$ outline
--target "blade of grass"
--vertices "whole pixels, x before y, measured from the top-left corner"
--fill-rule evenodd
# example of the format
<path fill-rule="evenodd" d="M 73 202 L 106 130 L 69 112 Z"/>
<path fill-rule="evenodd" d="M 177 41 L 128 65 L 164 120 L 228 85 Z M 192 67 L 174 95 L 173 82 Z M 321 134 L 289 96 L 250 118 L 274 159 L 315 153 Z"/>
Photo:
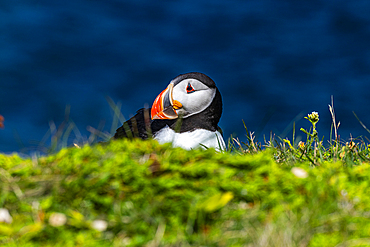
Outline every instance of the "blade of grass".
<path fill-rule="evenodd" d="M 361 125 L 366 131 L 370 133 L 370 131 L 363 123 L 358 117 L 355 113 L 356 112 L 352 111 L 354 115 Z"/>

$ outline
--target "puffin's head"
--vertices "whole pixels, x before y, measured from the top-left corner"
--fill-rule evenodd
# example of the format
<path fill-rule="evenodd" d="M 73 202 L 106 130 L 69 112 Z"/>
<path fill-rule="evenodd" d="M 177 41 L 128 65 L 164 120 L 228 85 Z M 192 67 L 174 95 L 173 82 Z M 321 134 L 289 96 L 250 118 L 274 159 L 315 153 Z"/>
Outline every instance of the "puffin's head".
<path fill-rule="evenodd" d="M 213 80 L 204 74 L 196 72 L 189 73 L 180 75 L 171 81 L 167 88 L 158 95 L 153 104 L 151 110 L 151 116 L 152 120 L 159 119 L 176 119 L 180 115 L 185 118 L 201 112 L 211 105 L 215 97 L 217 90 L 216 86 Z"/>

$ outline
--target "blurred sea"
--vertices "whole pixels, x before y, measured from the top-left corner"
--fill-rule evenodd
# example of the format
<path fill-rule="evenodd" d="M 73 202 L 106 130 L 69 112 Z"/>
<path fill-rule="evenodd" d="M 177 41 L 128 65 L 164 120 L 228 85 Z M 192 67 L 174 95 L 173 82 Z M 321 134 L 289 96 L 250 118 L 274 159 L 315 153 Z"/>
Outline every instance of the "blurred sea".
<path fill-rule="evenodd" d="M 351 112 L 355 111 L 364 124 L 370 127 L 370 0 L 339 1 L 335 0 L 274 0 L 190 1 L 106 0 L 63 0 L 14 0 L 0 2 L 0 113 L 5 119 L 5 128 L 0 130 L 0 151 L 4 152 L 37 149 L 37 144 L 49 130 L 51 120 L 58 125 L 63 121 L 66 106 L 71 105 L 70 117 L 84 136 L 88 136 L 87 125 L 96 128 L 105 120 L 104 130 L 109 131 L 112 123 L 112 111 L 105 97 L 122 102 L 122 112 L 127 119 L 146 103 L 150 105 L 158 94 L 165 88 L 171 79 L 182 73 L 199 70 L 214 79 L 223 96 L 224 110 L 220 124 L 227 139 L 232 134 L 245 141 L 243 119 L 249 130 L 254 131 L 260 140 L 271 132 L 290 137 L 292 132 L 292 121 L 296 121 L 296 131 L 300 136 L 299 127 L 310 128 L 310 123 L 302 117 L 314 111 L 319 111 L 320 120 L 317 126 L 320 137 L 329 137 L 331 120 L 328 105 L 333 94 L 337 121 L 341 121 L 339 133 L 343 139 L 369 135 L 361 126 Z"/>

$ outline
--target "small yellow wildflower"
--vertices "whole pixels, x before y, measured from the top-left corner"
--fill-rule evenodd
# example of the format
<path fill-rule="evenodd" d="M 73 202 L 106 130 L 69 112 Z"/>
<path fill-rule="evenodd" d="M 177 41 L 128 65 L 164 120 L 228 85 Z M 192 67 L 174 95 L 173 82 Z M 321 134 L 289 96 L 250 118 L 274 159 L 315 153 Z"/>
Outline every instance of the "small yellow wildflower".
<path fill-rule="evenodd" d="M 301 141 L 298 143 L 298 147 L 303 150 L 305 146 L 305 143 Z"/>
<path fill-rule="evenodd" d="M 312 124 L 316 124 L 319 120 L 319 116 L 318 112 L 313 111 L 310 115 L 309 113 L 308 115 L 309 116 L 304 118 L 308 119 Z"/>

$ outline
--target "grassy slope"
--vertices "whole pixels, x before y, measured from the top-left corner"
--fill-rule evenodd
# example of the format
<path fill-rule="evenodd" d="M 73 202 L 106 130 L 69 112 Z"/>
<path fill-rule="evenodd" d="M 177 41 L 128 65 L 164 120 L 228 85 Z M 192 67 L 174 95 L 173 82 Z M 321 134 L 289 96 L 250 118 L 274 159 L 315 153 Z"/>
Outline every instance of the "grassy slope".
<path fill-rule="evenodd" d="M 252 155 L 241 155 L 226 153 L 216 153 L 212 150 L 201 150 L 185 151 L 179 148 L 173 149 L 168 145 L 160 146 L 156 141 L 122 140 L 103 145 L 64 149 L 57 154 L 37 159 L 23 159 L 16 155 L 10 156 L 0 155 L 0 207 L 8 209 L 13 219 L 12 224 L 0 223 L 0 243 L 5 246 L 151 246 L 193 245 L 222 246 L 239 246 L 243 245 L 260 246 L 334 246 L 341 243 L 352 245 L 361 244 L 370 244 L 370 165 L 365 163 L 360 166 L 348 167 L 339 162 L 328 162 L 312 168 L 309 163 L 294 164 L 307 171 L 308 177 L 300 178 L 294 175 L 289 165 L 277 164 L 268 150 Z M 57 227 L 50 225 L 50 217 L 55 211 L 67 215 L 67 224 Z M 92 229 L 92 222 L 98 219 L 108 222 L 108 228 L 102 232 Z"/>

